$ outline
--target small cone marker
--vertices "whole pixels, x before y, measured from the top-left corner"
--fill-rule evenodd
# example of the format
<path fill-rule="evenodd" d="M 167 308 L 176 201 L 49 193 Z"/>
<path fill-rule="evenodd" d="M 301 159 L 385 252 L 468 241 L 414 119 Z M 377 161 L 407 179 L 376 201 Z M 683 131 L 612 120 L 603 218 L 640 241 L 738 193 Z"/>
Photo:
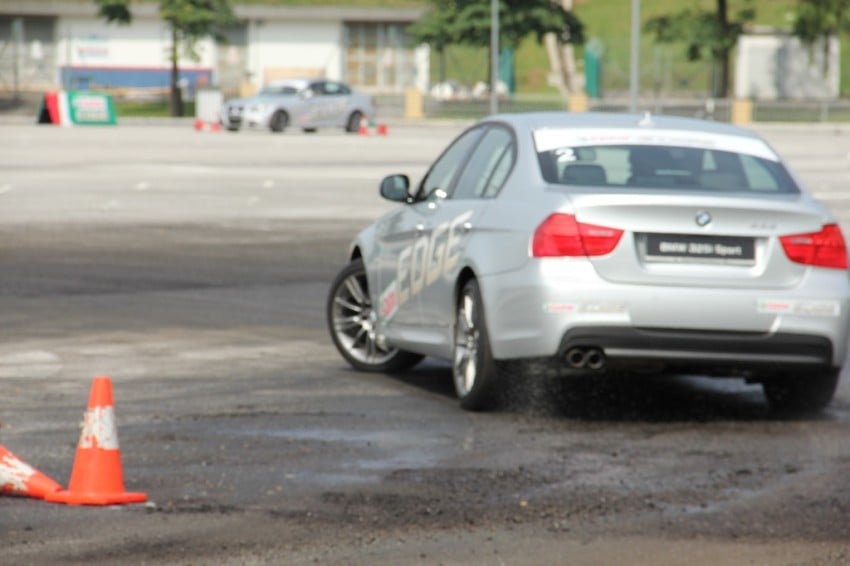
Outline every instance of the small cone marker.
<path fill-rule="evenodd" d="M 23 462 L 0 444 L 0 493 L 27 496 L 43 499 L 49 494 L 57 492 L 62 489 L 61 485 L 42 473 Z"/>
<path fill-rule="evenodd" d="M 129 493 L 124 491 L 123 477 L 110 378 L 104 376 L 95 378 L 93 383 L 68 489 L 50 494 L 45 500 L 52 502 L 74 505 L 106 505 L 145 502 L 148 496 L 144 493 Z"/>
<path fill-rule="evenodd" d="M 360 122 L 358 134 L 361 136 L 370 136 L 369 127 L 369 123 L 366 117 L 362 117 Z"/>
<path fill-rule="evenodd" d="M 206 122 L 197 118 L 194 123 L 194 129 L 197 131 L 205 131 L 216 132 L 220 131 L 221 125 L 217 122 Z"/>

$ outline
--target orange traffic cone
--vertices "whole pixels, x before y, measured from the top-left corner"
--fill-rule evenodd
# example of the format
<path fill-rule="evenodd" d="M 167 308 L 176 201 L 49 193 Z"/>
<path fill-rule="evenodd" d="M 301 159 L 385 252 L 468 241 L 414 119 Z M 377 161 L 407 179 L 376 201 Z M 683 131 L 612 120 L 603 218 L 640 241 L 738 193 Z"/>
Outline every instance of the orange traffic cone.
<path fill-rule="evenodd" d="M 366 117 L 362 117 L 360 122 L 358 134 L 361 136 L 370 136 L 369 127 L 369 123 Z"/>
<path fill-rule="evenodd" d="M 57 492 L 62 489 L 61 485 L 42 473 L 23 462 L 0 444 L 0 493 L 27 496 L 43 499 L 49 494 Z"/>
<path fill-rule="evenodd" d="M 129 493 L 124 491 L 123 477 L 113 402 L 111 381 L 109 377 L 103 376 L 94 378 L 68 489 L 50 494 L 46 501 L 76 505 L 106 505 L 144 502 L 147 498 L 146 493 Z"/>
<path fill-rule="evenodd" d="M 194 128 L 196 131 L 213 132 L 219 132 L 221 128 L 220 123 L 216 122 L 208 122 L 198 119 L 196 119 L 194 123 Z"/>

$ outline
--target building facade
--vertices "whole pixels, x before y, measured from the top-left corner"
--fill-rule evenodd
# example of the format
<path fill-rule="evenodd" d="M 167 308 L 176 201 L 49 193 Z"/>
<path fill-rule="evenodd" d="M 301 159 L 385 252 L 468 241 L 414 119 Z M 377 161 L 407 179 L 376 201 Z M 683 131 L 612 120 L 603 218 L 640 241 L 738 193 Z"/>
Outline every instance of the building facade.
<path fill-rule="evenodd" d="M 205 86 L 218 87 L 228 96 L 253 92 L 272 79 L 302 76 L 321 76 L 344 81 L 370 93 L 397 93 L 414 86 L 424 91 L 428 86 L 429 54 L 427 46 L 412 46 L 405 28 L 421 16 L 421 9 L 246 5 L 233 5 L 241 24 L 227 31 L 227 42 L 217 42 L 207 37 L 197 43 L 195 57 L 180 53 L 180 84 L 189 91 Z M 140 92 L 154 92 L 167 89 L 170 83 L 170 59 L 171 34 L 167 24 L 160 19 L 156 3 L 133 4 L 133 23 L 125 26 L 107 23 L 97 15 L 94 2 L 62 2 L 33 0 L 0 2 L 0 92 L 22 92 L 61 88 L 70 90 L 99 89 Z"/>

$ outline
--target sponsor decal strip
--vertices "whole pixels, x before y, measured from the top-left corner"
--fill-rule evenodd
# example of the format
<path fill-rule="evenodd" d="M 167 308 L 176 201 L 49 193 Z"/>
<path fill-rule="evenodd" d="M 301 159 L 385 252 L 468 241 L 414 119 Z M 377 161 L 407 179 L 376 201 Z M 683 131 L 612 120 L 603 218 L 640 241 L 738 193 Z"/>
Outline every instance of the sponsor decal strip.
<path fill-rule="evenodd" d="M 838 301 L 820 300 L 796 300 L 774 299 L 759 299 L 758 306 L 758 312 L 765 314 L 785 314 L 799 316 L 813 316 L 838 317 L 841 312 L 841 306 Z"/>
<path fill-rule="evenodd" d="M 572 147 L 612 145 L 639 145 L 685 147 L 730 151 L 759 157 L 778 162 L 778 156 L 763 142 L 758 139 L 720 134 L 657 129 L 646 130 L 636 129 L 586 128 L 571 129 L 551 128 L 534 131 L 534 139 L 538 151 L 551 151 L 559 148 Z"/>

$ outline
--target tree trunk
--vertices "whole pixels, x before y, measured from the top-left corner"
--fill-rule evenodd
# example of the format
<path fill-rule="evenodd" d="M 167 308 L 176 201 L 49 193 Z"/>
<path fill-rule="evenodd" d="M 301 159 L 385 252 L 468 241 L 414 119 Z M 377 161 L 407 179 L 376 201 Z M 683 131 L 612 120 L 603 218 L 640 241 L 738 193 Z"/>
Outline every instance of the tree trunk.
<path fill-rule="evenodd" d="M 565 75 L 570 93 L 579 93 L 584 91 L 584 77 L 578 72 L 575 57 L 573 44 L 566 44 L 562 46 L 562 53 L 565 71 Z"/>
<path fill-rule="evenodd" d="M 177 28 L 172 23 L 171 65 L 169 107 L 171 117 L 182 117 L 184 113 L 182 95 L 179 85 L 179 68 L 178 64 L 179 54 L 179 44 Z"/>
<path fill-rule="evenodd" d="M 556 84 L 564 101 L 564 105 L 568 104 L 569 92 L 569 80 L 562 62 L 562 54 L 556 35 L 549 33 L 544 38 L 544 42 L 549 60 L 550 64 L 550 73 L 555 79 Z"/>
<path fill-rule="evenodd" d="M 568 104 L 570 94 L 580 92 L 584 89 L 577 71 L 574 55 L 573 45 L 561 45 L 557 38 L 554 34 L 547 34 L 544 39 L 550 63 L 551 72 L 556 78 L 556 82 L 565 104 Z M 571 11 L 573 7 L 573 0 L 560 0 L 560 5 L 566 10 Z"/>

